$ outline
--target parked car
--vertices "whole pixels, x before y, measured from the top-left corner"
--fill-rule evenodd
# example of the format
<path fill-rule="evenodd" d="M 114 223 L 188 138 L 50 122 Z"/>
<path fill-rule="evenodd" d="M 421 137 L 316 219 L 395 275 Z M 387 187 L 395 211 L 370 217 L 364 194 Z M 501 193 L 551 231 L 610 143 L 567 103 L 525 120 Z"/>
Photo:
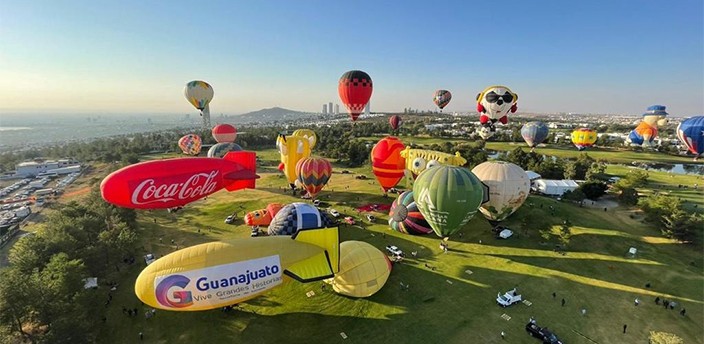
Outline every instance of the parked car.
<path fill-rule="evenodd" d="M 506 239 L 512 236 L 514 232 L 509 229 L 504 229 L 498 233 L 497 238 Z"/>
<path fill-rule="evenodd" d="M 526 324 L 526 331 L 534 337 L 539 339 L 543 341 L 543 344 L 563 344 L 563 342 L 553 333 L 546 327 L 542 328 L 532 321 Z"/>
<path fill-rule="evenodd" d="M 386 245 L 386 249 L 391 255 L 399 257 L 403 257 L 404 254 L 402 250 L 401 250 L 397 247 L 392 245 L 388 245 L 387 247 Z"/>
<path fill-rule="evenodd" d="M 516 288 L 513 289 L 508 291 L 504 294 L 499 293 L 496 300 L 498 304 L 502 306 L 503 307 L 507 307 L 514 304 L 522 301 L 522 297 L 521 295 L 517 293 Z"/>
<path fill-rule="evenodd" d="M 229 215 L 229 217 L 228 215 L 224 221 L 226 224 L 230 224 L 234 221 L 234 217 L 233 215 Z"/>
<path fill-rule="evenodd" d="M 341 174 L 347 174 L 352 173 L 348 170 L 343 170 L 342 169 Z"/>
<path fill-rule="evenodd" d="M 367 220 L 371 222 L 375 222 L 376 219 L 374 215 L 370 214 L 367 214 L 366 216 Z"/>
<path fill-rule="evenodd" d="M 321 204 L 320 200 L 316 199 L 313 201 L 313 205 L 317 207 L 320 206 L 320 202 Z"/>
<path fill-rule="evenodd" d="M 355 221 L 353 217 L 349 216 L 348 216 L 344 218 L 344 220 L 347 224 L 352 225 L 356 224 L 355 223 Z"/>
<path fill-rule="evenodd" d="M 146 265 L 149 265 L 155 261 L 156 259 L 155 255 L 151 253 L 148 254 L 144 256 L 144 257 Z"/>
<path fill-rule="evenodd" d="M 333 209 L 329 209 L 329 212 L 333 217 L 337 218 L 341 215 L 340 214 L 337 210 Z"/>
<path fill-rule="evenodd" d="M 252 237 L 256 237 L 259 236 L 260 233 L 259 228 L 260 230 L 259 226 L 254 226 L 251 228 L 251 232 L 250 236 Z"/>

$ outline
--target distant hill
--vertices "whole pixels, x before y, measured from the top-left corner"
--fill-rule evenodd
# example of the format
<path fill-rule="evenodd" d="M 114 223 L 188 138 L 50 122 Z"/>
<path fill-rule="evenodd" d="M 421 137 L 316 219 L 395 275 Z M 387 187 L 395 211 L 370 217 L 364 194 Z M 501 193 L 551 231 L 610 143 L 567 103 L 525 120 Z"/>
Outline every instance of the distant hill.
<path fill-rule="evenodd" d="M 318 117 L 321 115 L 310 113 L 286 109 L 278 107 L 265 109 L 234 116 L 228 116 L 233 122 L 246 123 L 257 122 L 262 123 L 281 122 L 314 118 Z"/>

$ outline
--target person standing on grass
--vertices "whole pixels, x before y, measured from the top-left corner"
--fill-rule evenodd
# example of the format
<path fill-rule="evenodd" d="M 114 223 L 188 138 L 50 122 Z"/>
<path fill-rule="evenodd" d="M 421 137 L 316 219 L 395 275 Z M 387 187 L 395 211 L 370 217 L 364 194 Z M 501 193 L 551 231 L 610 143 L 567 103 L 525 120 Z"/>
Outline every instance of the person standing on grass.
<path fill-rule="evenodd" d="M 561 306 L 563 306 L 564 308 L 564 306 L 566 302 L 566 301 L 563 297 L 561 301 Z"/>
<path fill-rule="evenodd" d="M 624 324 L 623 327 L 623 332 L 625 335 L 627 328 L 627 324 Z"/>
<path fill-rule="evenodd" d="M 505 332 L 503 331 L 502 330 L 500 334 L 502 339 L 505 339 Z"/>
<path fill-rule="evenodd" d="M 639 300 L 638 298 L 635 298 L 634 302 L 635 306 L 638 306 L 640 301 Z"/>

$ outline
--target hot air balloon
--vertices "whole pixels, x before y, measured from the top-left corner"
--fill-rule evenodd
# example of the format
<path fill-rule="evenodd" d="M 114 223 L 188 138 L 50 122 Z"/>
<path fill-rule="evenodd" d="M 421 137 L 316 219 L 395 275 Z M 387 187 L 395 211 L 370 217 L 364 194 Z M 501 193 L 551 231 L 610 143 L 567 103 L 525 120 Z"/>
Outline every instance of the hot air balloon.
<path fill-rule="evenodd" d="M 398 130 L 402 122 L 401 119 L 401 117 L 397 115 L 394 115 L 389 118 L 389 123 L 392 129 L 394 130 Z"/>
<path fill-rule="evenodd" d="M 306 137 L 278 135 L 276 142 L 276 145 L 279 151 L 281 164 L 279 165 L 279 169 L 283 171 L 291 187 L 294 188 L 297 179 L 296 170 L 296 164 L 302 159 L 310 156 L 311 152 L 310 140 Z"/>
<path fill-rule="evenodd" d="M 397 199 L 392 204 L 390 209 L 388 222 L 390 227 L 395 231 L 407 234 L 427 234 L 432 232 L 433 230 L 423 216 L 420 211 L 413 197 L 413 191 L 406 191 L 399 195 Z"/>
<path fill-rule="evenodd" d="M 192 81 L 187 83 L 184 90 L 184 94 L 187 100 L 196 108 L 202 112 L 208 105 L 214 96 L 214 92 L 212 87 L 207 83 L 203 81 Z"/>
<path fill-rule="evenodd" d="M 357 241 L 344 241 L 339 245 L 340 255 L 339 270 L 333 278 L 324 281 L 329 283 L 334 291 L 340 294 L 352 297 L 368 297 L 374 294 L 384 286 L 390 274 L 392 267 L 391 263 L 385 254 L 370 244 L 365 242 Z"/>
<path fill-rule="evenodd" d="M 660 105 L 654 105 L 647 108 L 647 112 L 642 115 L 642 121 L 629 135 L 626 141 L 632 144 L 640 145 L 645 148 L 648 148 L 652 147 L 652 143 L 658 133 L 658 126 L 665 126 L 668 121 L 666 117 L 668 114 L 666 111 L 666 106 Z"/>
<path fill-rule="evenodd" d="M 372 170 L 378 182 L 385 192 L 396 185 L 403 177 L 406 163 L 405 159 L 401 157 L 400 153 L 405 147 L 403 143 L 397 138 L 392 136 L 388 136 L 378 141 L 371 151 L 371 156 Z"/>
<path fill-rule="evenodd" d="M 285 206 L 278 211 L 272 220 L 267 231 L 269 235 L 292 235 L 302 229 L 306 229 L 327 227 L 331 227 L 335 225 L 333 221 L 324 213 L 321 213 L 315 206 L 305 203 L 297 202 Z"/>
<path fill-rule="evenodd" d="M 332 166 L 326 159 L 318 158 L 309 158 L 300 159 L 296 167 L 298 181 L 302 184 L 303 188 L 307 191 L 311 198 L 315 198 L 316 196 L 328 182 L 332 173 Z"/>
<path fill-rule="evenodd" d="M 311 150 L 314 148 L 317 142 L 317 137 L 314 131 L 310 129 L 298 129 L 293 132 L 291 136 L 303 137 L 309 140 Z"/>
<path fill-rule="evenodd" d="M 528 145 L 533 151 L 536 146 L 544 141 L 547 137 L 549 133 L 549 129 L 547 125 L 540 121 L 535 121 L 526 123 L 521 129 L 521 134 L 523 138 Z"/>
<path fill-rule="evenodd" d="M 242 151 L 242 148 L 237 144 L 233 142 L 221 142 L 223 143 L 218 143 L 214 145 L 208 150 L 207 155 L 208 157 L 212 157 L 221 158 L 229 152 L 234 151 Z"/>
<path fill-rule="evenodd" d="M 594 130 L 587 128 L 580 128 L 573 131 L 571 135 L 571 139 L 574 145 L 581 151 L 592 146 L 596 142 L 597 138 L 597 134 Z"/>
<path fill-rule="evenodd" d="M 339 80 L 338 88 L 338 92 L 341 100 L 349 112 L 352 121 L 356 121 L 359 115 L 362 113 L 372 94 L 372 80 L 368 74 L 362 71 L 356 70 L 352 70 L 343 74 Z"/>
<path fill-rule="evenodd" d="M 219 143 L 230 142 L 234 142 L 237 136 L 237 131 L 235 127 L 229 124 L 219 124 L 214 126 L 212 130 L 212 135 L 215 140 Z"/>
<path fill-rule="evenodd" d="M 440 165 L 427 169 L 418 176 L 413 188 L 414 198 L 419 209 L 438 237 L 446 237 L 460 230 L 474 215 L 485 199 L 484 191 L 485 187 L 477 177 L 467 169 L 462 167 Z"/>
<path fill-rule="evenodd" d="M 495 128 L 495 124 L 497 121 L 503 124 L 507 124 L 508 120 L 508 114 L 517 112 L 517 103 L 518 95 L 505 86 L 490 86 L 477 95 L 477 110 L 480 115 L 480 122 L 483 127 L 487 128 L 490 133 L 483 133 L 480 129 L 480 136 L 487 138 L 493 135 Z"/>
<path fill-rule="evenodd" d="M 681 122 L 676 129 L 677 136 L 684 146 L 685 145 L 689 151 L 695 155 L 694 160 L 696 161 L 699 156 L 704 152 L 704 116 L 698 116 L 689 118 Z"/>
<path fill-rule="evenodd" d="M 494 222 L 503 221 L 520 207 L 528 197 L 530 190 L 530 181 L 522 168 L 515 164 L 501 161 L 488 161 L 476 166 L 472 171 L 489 189 L 489 201 L 483 204 L 479 209 L 482 213 L 489 221 Z"/>
<path fill-rule="evenodd" d="M 194 134 L 188 134 L 179 139 L 178 144 L 184 154 L 191 155 L 198 155 L 200 152 L 202 143 L 201 139 L 198 135 Z"/>
<path fill-rule="evenodd" d="M 436 90 L 433 96 L 433 101 L 440 109 L 441 110 L 449 103 L 452 97 L 450 91 L 446 90 Z"/>
<path fill-rule="evenodd" d="M 246 225 L 251 226 L 269 226 L 273 218 L 284 205 L 277 203 L 269 203 L 266 208 L 252 211 L 245 214 L 244 221 Z"/>
<path fill-rule="evenodd" d="M 410 178 L 410 183 L 417 178 L 418 175 L 427 168 L 439 165 L 445 165 L 462 166 L 467 163 L 467 160 L 462 157 L 459 152 L 452 154 L 436 151 L 420 149 L 413 149 L 408 147 L 401 151 L 401 156 L 406 160 L 405 175 Z"/>

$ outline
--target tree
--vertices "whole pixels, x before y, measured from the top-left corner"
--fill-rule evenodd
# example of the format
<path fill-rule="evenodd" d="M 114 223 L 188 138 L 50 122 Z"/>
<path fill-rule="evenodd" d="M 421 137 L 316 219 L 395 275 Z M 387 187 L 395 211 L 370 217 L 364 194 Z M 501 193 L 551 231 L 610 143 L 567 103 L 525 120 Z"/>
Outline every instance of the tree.
<path fill-rule="evenodd" d="M 571 191 L 569 191 L 565 192 L 562 196 L 563 199 L 579 202 L 585 199 L 587 197 L 586 196 L 583 191 L 579 188 L 576 189 Z"/>
<path fill-rule="evenodd" d="M 568 162 L 565 167 L 565 179 L 571 179 L 582 180 L 586 178 L 586 174 L 589 169 L 594 161 L 594 159 L 590 157 L 585 153 L 581 153 L 577 160 Z"/>
<path fill-rule="evenodd" d="M 597 181 L 588 181 L 582 184 L 581 184 L 579 188 L 585 196 L 587 198 L 591 200 L 595 200 L 604 195 L 608 187 L 605 183 Z"/>
<path fill-rule="evenodd" d="M 622 178 L 613 184 L 614 189 L 619 190 L 629 189 L 629 188 L 633 189 L 647 185 L 648 177 L 648 172 L 641 170 L 631 170 Z"/>
<path fill-rule="evenodd" d="M 541 175 L 542 178 L 547 179 L 561 179 L 564 177 L 565 171 L 564 161 L 561 159 L 557 159 L 555 162 L 551 159 L 547 159 L 537 166 L 533 171 Z"/>
<path fill-rule="evenodd" d="M 619 203 L 626 205 L 632 206 L 638 204 L 638 193 L 636 189 L 632 188 L 622 188 L 618 197 Z"/>
<path fill-rule="evenodd" d="M 639 200 L 639 205 L 646 215 L 646 221 L 658 225 L 663 235 L 686 242 L 697 242 L 701 240 L 702 228 L 704 228 L 704 219 L 701 214 L 693 213 L 689 213 L 682 208 L 682 203 L 678 198 L 657 194 Z"/>

